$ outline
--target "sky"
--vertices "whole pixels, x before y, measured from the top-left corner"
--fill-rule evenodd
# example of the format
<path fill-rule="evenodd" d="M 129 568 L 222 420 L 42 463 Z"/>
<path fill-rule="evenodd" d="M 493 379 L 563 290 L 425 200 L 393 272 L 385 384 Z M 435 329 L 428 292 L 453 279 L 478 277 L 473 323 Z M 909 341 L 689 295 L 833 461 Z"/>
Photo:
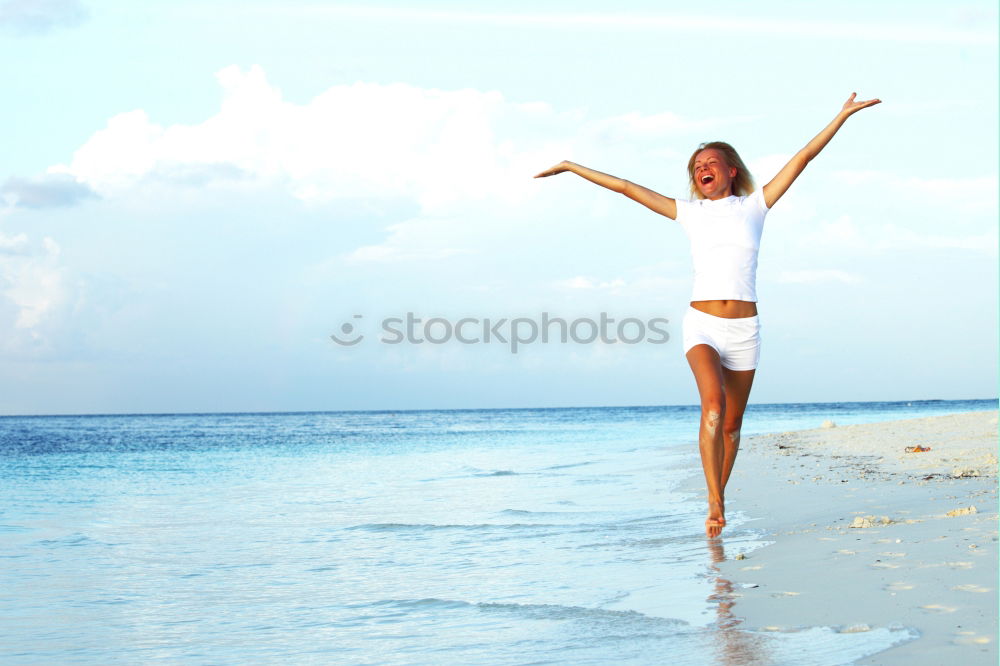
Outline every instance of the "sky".
<path fill-rule="evenodd" d="M 667 195 L 688 198 L 685 163 L 700 141 L 726 140 L 735 146 L 761 186 L 835 116 L 850 93 L 884 102 L 854 115 L 767 216 L 757 272 L 762 351 L 750 403 L 991 398 L 998 394 L 998 22 L 995 2 L 918 2 L 762 3 L 596 2 L 357 2 L 0 0 L 0 128 L 0 414 L 223 412 L 696 404 L 697 388 L 682 352 L 680 322 L 690 297 L 691 263 L 687 239 L 677 223 L 571 174 L 536 180 L 532 176 L 565 158 L 639 183 Z M 544 318 L 566 321 L 565 343 L 558 322 L 532 341 Z"/>

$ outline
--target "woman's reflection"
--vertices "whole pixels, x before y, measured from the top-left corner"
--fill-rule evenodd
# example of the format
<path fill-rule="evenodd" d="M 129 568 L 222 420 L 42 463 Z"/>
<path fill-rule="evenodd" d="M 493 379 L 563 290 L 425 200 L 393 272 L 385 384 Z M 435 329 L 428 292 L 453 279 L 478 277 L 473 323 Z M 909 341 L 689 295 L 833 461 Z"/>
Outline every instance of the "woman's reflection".
<path fill-rule="evenodd" d="M 732 582 L 722 577 L 717 564 L 725 560 L 724 547 L 720 538 L 708 538 L 707 542 L 711 559 L 710 570 L 715 576 L 714 592 L 707 597 L 708 602 L 715 605 L 717 610 L 717 621 L 710 627 L 713 646 L 716 656 L 716 663 L 728 666 L 741 666 L 772 663 L 767 651 L 765 638 L 740 628 L 743 620 L 732 613 L 736 600 Z"/>

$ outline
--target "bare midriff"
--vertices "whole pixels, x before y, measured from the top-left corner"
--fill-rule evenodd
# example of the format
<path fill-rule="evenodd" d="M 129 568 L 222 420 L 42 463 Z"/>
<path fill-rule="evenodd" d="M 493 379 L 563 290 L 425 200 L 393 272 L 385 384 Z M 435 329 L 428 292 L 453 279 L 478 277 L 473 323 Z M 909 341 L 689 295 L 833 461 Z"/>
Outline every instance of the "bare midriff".
<path fill-rule="evenodd" d="M 690 306 L 699 311 L 722 318 L 746 318 L 756 316 L 757 314 L 756 302 L 736 300 L 709 300 L 705 301 L 691 301 Z"/>

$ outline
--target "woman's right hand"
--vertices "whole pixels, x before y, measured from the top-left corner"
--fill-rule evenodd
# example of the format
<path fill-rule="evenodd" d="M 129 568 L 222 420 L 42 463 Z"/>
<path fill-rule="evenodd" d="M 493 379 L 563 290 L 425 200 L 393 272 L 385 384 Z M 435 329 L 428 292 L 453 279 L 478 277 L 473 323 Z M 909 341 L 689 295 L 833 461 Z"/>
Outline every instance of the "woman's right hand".
<path fill-rule="evenodd" d="M 534 176 L 534 178 L 540 178 L 558 174 L 570 170 L 571 162 L 564 160 L 558 164 Z"/>
<path fill-rule="evenodd" d="M 857 93 L 852 93 L 844 104 L 840 113 L 849 116 L 862 109 L 881 103 L 880 99 L 875 99 L 860 101 L 855 100 Z"/>

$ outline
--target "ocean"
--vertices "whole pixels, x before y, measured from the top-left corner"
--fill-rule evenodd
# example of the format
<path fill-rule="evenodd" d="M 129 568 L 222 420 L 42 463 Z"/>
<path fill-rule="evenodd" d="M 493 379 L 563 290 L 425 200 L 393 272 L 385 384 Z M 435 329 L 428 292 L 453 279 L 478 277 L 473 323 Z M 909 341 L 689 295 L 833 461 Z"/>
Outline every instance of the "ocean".
<path fill-rule="evenodd" d="M 696 441 L 698 409 L 692 406 L 645 407 L 288 413 L 43 416 L 0 416 L 0 662 L 7 664 L 99 663 L 298 664 L 845 664 L 917 637 L 911 627 L 807 627 L 793 632 L 753 632 L 741 628 L 734 584 L 721 578 L 713 564 L 767 544 L 760 517 L 731 512 L 721 541 L 705 539 L 703 498 L 681 489 L 685 481 L 702 476 Z M 996 400 L 749 405 L 742 435 L 818 427 L 827 418 L 841 425 L 998 408 Z"/>

